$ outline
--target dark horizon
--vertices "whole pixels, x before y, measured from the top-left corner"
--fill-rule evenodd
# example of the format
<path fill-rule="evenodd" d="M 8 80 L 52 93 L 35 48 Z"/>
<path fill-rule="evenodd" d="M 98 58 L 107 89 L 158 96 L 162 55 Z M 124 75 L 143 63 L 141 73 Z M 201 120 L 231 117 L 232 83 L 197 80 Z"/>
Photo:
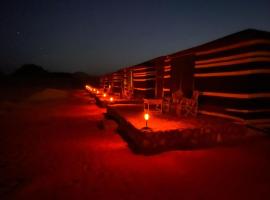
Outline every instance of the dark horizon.
<path fill-rule="evenodd" d="M 31 63 L 39 65 L 48 71 L 57 72 L 76 72 L 80 71 L 95 75 L 99 75 L 109 73 L 118 69 L 144 62 L 153 58 L 169 54 L 203 44 L 230 34 L 250 28 L 259 30 L 270 31 L 270 14 L 269 10 L 270 2 L 263 0 L 248 2 L 241 0 L 223 2 L 209 1 L 184 2 L 174 1 L 138 1 L 134 2 L 128 1 L 65 1 L 31 1 L 27 4 L 21 1 L 16 0 L 3 2 L 0 9 L 0 22 L 2 26 L 0 33 L 1 46 L 0 53 L 0 70 L 8 74 L 24 64 Z"/>

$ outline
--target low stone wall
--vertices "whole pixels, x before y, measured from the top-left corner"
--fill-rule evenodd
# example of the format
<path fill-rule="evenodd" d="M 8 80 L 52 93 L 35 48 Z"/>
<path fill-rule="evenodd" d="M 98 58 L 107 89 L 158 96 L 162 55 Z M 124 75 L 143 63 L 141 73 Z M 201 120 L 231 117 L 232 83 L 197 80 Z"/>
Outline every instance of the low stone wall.
<path fill-rule="evenodd" d="M 152 154 L 159 153 L 164 151 L 182 149 L 188 149 L 205 148 L 214 146 L 218 144 L 230 144 L 237 143 L 246 139 L 255 136 L 259 136 L 254 131 L 250 130 L 245 127 L 241 125 L 234 124 L 217 120 L 215 125 L 211 124 L 208 119 L 206 122 L 199 123 L 202 125 L 198 126 L 199 127 L 170 130 L 162 131 L 153 131 L 150 129 L 138 129 L 117 112 L 117 110 L 109 106 L 108 105 L 106 116 L 117 121 L 118 125 L 118 131 L 122 137 L 128 144 L 131 149 L 136 153 L 145 154 Z"/>
<path fill-rule="evenodd" d="M 150 129 L 138 129 L 136 128 L 122 116 L 117 113 L 117 111 L 109 107 L 107 109 L 107 117 L 114 119 L 118 122 L 118 131 L 123 138 L 129 145 L 132 150 L 137 153 L 148 154 L 152 154 L 170 150 L 179 149 L 189 149 L 212 146 L 216 144 L 218 140 L 218 136 L 212 132 L 208 129 L 204 129 L 200 127 L 191 129 L 191 128 L 182 130 L 176 129 L 177 130 L 159 131 L 154 132 Z"/>
<path fill-rule="evenodd" d="M 96 105 L 103 108 L 107 106 L 108 104 L 108 102 L 100 100 L 101 99 L 97 96 L 94 96 L 96 101 Z"/>

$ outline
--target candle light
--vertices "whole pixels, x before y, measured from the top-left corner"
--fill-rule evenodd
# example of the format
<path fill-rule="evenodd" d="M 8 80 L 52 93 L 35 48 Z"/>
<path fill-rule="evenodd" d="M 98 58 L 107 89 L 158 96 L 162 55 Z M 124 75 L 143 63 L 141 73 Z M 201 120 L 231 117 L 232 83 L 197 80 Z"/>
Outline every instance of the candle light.
<path fill-rule="evenodd" d="M 146 127 L 148 127 L 148 121 L 150 117 L 151 116 L 147 113 L 145 113 L 144 116 L 145 122 L 146 120 Z"/>

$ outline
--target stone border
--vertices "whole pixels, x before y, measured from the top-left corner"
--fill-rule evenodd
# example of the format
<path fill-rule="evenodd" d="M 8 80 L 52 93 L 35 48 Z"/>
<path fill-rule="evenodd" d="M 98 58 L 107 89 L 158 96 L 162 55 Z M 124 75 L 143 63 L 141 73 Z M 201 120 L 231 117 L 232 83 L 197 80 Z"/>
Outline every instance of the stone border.
<path fill-rule="evenodd" d="M 107 105 L 107 110 L 106 117 L 115 120 L 118 124 L 118 131 L 121 136 L 128 144 L 131 150 L 135 153 L 149 155 L 172 150 L 186 150 L 206 148 L 212 147 L 218 145 L 230 145 L 237 144 L 246 140 L 257 137 L 258 138 L 259 134 L 243 126 L 239 125 L 234 125 L 227 129 L 226 127 L 221 130 L 216 127 L 210 128 L 210 126 L 200 126 L 192 128 L 180 129 L 161 131 L 153 131 L 150 129 L 138 129 L 135 127 L 128 121 L 115 109 Z M 228 124 L 224 126 L 231 126 Z"/>

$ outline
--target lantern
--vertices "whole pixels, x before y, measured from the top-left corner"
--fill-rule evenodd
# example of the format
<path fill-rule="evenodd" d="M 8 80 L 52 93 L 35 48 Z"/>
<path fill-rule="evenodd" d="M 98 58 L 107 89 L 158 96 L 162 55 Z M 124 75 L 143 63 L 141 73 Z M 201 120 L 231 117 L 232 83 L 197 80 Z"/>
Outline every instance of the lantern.
<path fill-rule="evenodd" d="M 146 122 L 146 127 L 148 127 L 148 121 L 150 117 L 148 113 L 145 113 L 144 116 L 144 118 Z"/>
<path fill-rule="evenodd" d="M 91 90 L 91 87 L 89 85 L 85 85 L 86 90 L 89 90 L 87 91 Z"/>

